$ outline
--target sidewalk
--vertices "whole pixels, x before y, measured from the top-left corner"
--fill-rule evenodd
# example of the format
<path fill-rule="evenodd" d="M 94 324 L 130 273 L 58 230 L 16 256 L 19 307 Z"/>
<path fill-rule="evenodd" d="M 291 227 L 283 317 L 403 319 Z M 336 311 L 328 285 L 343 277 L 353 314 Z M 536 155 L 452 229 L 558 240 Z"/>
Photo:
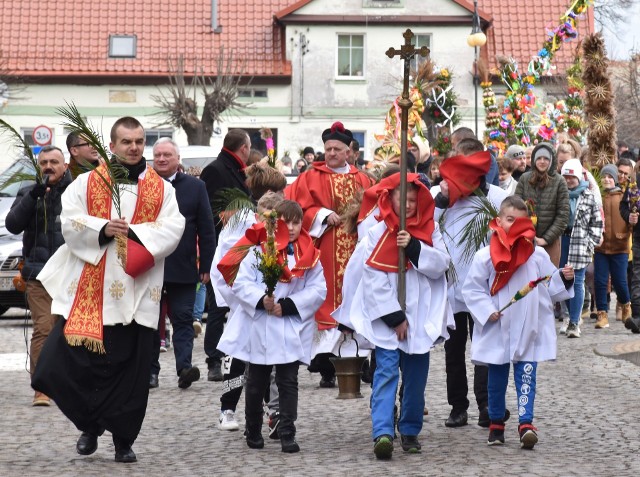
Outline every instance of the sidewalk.
<path fill-rule="evenodd" d="M 0 406 L 3 416 L 0 429 L 0 476 L 139 476 L 143 477 L 225 475 L 249 476 L 304 475 L 333 476 L 441 475 L 462 476 L 516 476 L 520 475 L 547 476 L 589 475 L 637 476 L 640 472 L 637 414 L 640 384 L 640 368 L 630 362 L 598 355 L 594 348 L 640 347 L 640 335 L 633 335 L 611 316 L 611 328 L 599 331 L 593 328 L 594 321 L 586 319 L 581 339 L 568 339 L 563 335 L 558 336 L 558 362 L 539 365 L 535 424 L 539 430 L 540 442 L 532 452 L 519 449 L 515 416 L 507 423 L 506 446 L 489 448 L 486 444 L 488 431 L 477 426 L 477 410 L 473 403 L 469 411 L 470 425 L 457 429 L 447 429 L 443 423 L 449 412 L 445 388 L 444 351 L 441 345 L 432 352 L 427 398 L 428 414 L 421 436 L 423 452 L 417 455 L 405 455 L 398 444 L 392 461 L 379 462 L 373 457 L 368 402 L 370 388 L 363 384 L 364 399 L 337 400 L 337 389 L 318 389 L 319 376 L 300 368 L 298 440 L 303 451 L 289 456 L 280 451 L 279 442 L 266 439 L 265 449 L 255 451 L 247 448 L 240 432 L 224 432 L 216 429 L 221 383 L 207 382 L 201 336 L 195 342 L 194 363 L 200 367 L 204 378 L 185 391 L 178 389 L 172 352 L 161 354 L 160 388 L 151 391 L 147 416 L 134 448 L 139 460 L 136 464 L 115 464 L 110 434 L 100 438 L 98 452 L 86 458 L 75 453 L 75 444 L 79 433 L 56 408 L 32 408 L 31 401 L 33 396 L 25 366 L 26 353 L 24 318 L 0 319 Z M 515 393 L 511 382 L 506 402 L 513 414 L 516 408 Z M 242 429 L 244 400 L 240 400 L 238 416 Z"/>

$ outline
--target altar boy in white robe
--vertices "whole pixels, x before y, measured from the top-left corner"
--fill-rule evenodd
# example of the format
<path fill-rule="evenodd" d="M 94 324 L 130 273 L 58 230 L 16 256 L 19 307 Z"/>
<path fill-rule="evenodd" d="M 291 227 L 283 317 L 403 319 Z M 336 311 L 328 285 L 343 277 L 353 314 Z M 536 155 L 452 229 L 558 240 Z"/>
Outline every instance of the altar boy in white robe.
<path fill-rule="evenodd" d="M 537 430 L 533 425 L 537 362 L 556 359 L 556 335 L 553 308 L 553 302 L 567 299 L 573 296 L 574 270 L 569 266 L 559 270 L 554 266 L 545 250 L 535 246 L 535 230 L 524 201 L 519 196 L 509 196 L 502 202 L 498 216 L 489 225 L 494 231 L 489 245 L 476 253 L 462 290 L 463 297 L 474 319 L 475 325 L 470 357 L 474 364 L 488 366 L 488 408 L 490 421 L 488 445 L 504 444 L 505 395 L 508 381 L 510 363 L 513 363 L 515 387 L 518 399 L 519 433 L 521 448 L 532 449 L 538 441 Z M 522 288 L 529 284 L 531 291 L 504 309 Z M 536 286 L 531 284 L 539 279 L 544 279 Z"/>
<path fill-rule="evenodd" d="M 417 174 L 409 174 L 406 207 L 406 230 L 399 231 L 400 175 L 396 173 L 380 182 L 378 203 L 381 221 L 369 230 L 363 257 L 365 261 L 364 271 L 351 306 L 351 319 L 354 329 L 375 345 L 377 366 L 374 374 L 371 407 L 375 456 L 381 460 L 392 457 L 394 428 L 394 408 L 400 371 L 403 375 L 404 389 L 398 426 L 403 450 L 412 453 L 420 452 L 421 446 L 418 437 L 423 425 L 424 396 L 429 366 L 429 351 L 435 343 L 447 337 L 447 322 L 453 319 L 447 300 L 447 285 L 445 276 L 450 260 L 436 223 L 433 219 L 434 203 L 428 190 L 420 181 Z M 402 310 L 397 297 L 398 259 L 398 246 L 406 249 L 406 310 Z"/>
<path fill-rule="evenodd" d="M 245 398 L 246 443 L 251 448 L 261 448 L 265 445 L 261 433 L 263 417 L 263 400 L 273 366 L 276 370 L 275 379 L 279 394 L 280 416 L 278 432 L 283 452 L 291 453 L 298 452 L 300 448 L 295 439 L 298 395 L 298 368 L 300 362 L 308 364 L 310 360 L 311 344 L 315 327 L 314 315 L 326 298 L 326 285 L 322 267 L 319 260 L 320 252 L 314 247 L 311 237 L 302 228 L 303 211 L 295 201 L 285 200 L 275 209 L 279 217 L 275 240 L 278 251 L 278 261 L 285 266 L 272 296 L 266 294 L 262 273 L 258 269 L 258 259 L 255 250 L 262 251 L 266 238 L 265 225 L 261 223 L 255 225 L 246 232 L 245 239 L 255 245 L 241 262 L 234 282 L 229 272 L 237 265 L 238 254 L 233 249 L 220 261 L 218 268 L 233 289 L 235 307 L 217 348 L 233 357 L 250 363 L 245 388 Z"/>

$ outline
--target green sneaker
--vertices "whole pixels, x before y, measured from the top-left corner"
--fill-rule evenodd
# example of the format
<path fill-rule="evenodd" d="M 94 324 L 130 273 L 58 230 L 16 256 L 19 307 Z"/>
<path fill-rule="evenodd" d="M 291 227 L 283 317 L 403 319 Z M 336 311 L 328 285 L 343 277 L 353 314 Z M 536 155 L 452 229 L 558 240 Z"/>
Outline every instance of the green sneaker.
<path fill-rule="evenodd" d="M 389 435 L 382 435 L 375 439 L 374 444 L 374 453 L 376 458 L 386 460 L 391 458 L 393 451 L 393 437 Z"/>
<path fill-rule="evenodd" d="M 412 435 L 401 435 L 401 444 L 404 451 L 410 453 L 421 453 L 421 445 L 417 437 Z"/>

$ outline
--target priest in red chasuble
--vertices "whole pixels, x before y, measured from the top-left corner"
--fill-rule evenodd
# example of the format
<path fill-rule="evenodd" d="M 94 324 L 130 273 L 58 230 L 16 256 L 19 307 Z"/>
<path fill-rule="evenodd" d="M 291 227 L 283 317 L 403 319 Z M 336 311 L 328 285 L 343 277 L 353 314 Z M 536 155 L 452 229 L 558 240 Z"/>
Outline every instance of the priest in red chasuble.
<path fill-rule="evenodd" d="M 374 183 L 367 175 L 347 163 L 348 150 L 353 137 L 351 131 L 345 129 L 342 123 L 336 122 L 322 133 L 325 151 L 325 162 L 314 162 L 285 192 L 286 197 L 298 202 L 304 211 L 303 226 L 315 240 L 315 245 L 321 252 L 320 258 L 324 271 L 327 287 L 327 298 L 315 316 L 319 332 L 314 341 L 314 351 L 316 355 L 309 370 L 317 370 L 322 374 L 321 387 L 335 387 L 335 372 L 328 358 L 332 353 L 338 334 L 337 323 L 330 315 L 342 303 L 342 287 L 345 268 L 357 242 L 357 235 L 348 233 L 342 227 L 341 216 L 349 202 L 359 190 L 369 188 Z"/>

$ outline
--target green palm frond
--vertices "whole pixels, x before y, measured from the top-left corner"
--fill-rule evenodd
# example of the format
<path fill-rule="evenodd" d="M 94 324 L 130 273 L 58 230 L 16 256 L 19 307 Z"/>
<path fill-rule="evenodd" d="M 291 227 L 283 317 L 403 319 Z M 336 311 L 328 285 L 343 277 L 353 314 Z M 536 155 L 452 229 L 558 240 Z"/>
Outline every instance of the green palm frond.
<path fill-rule="evenodd" d="M 255 213 L 256 207 L 248 195 L 239 189 L 231 188 L 226 188 L 218 191 L 211 204 L 214 217 L 224 222 L 227 227 L 235 228 L 236 226 L 245 221 L 247 216 L 251 213 Z"/>
<path fill-rule="evenodd" d="M 63 123 L 64 127 L 81 136 L 96 150 L 103 160 L 107 172 L 107 176 L 105 176 L 97 170 L 97 166 L 92 164 L 86 164 L 96 172 L 111 195 L 114 207 L 119 217 L 122 217 L 121 198 L 123 186 L 134 182 L 129 180 L 129 175 L 127 169 L 121 164 L 115 160 L 115 156 L 110 159 L 109 155 L 103 143 L 101 135 L 83 118 L 75 104 L 66 102 L 66 107 L 58 108 L 56 112 L 67 120 Z"/>
<path fill-rule="evenodd" d="M 486 244 L 488 235 L 490 230 L 489 225 L 490 221 L 498 216 L 498 211 L 481 190 L 477 189 L 474 193 L 475 196 L 472 201 L 468 211 L 456 219 L 468 222 L 459 233 L 458 244 L 463 244 L 462 253 L 462 259 L 467 263 L 471 261 L 475 253 Z"/>
<path fill-rule="evenodd" d="M 11 125 L 0 118 L 0 135 L 8 135 L 12 144 L 20 150 L 33 167 L 35 171 L 35 175 L 30 175 L 28 178 L 19 180 L 34 180 L 38 183 L 42 183 L 43 176 L 36 157 L 30 147 L 25 141 L 18 131 L 14 129 Z M 20 182 L 13 176 L 8 179 L 8 181 L 2 182 L 2 186 L 10 185 L 11 183 Z"/>

